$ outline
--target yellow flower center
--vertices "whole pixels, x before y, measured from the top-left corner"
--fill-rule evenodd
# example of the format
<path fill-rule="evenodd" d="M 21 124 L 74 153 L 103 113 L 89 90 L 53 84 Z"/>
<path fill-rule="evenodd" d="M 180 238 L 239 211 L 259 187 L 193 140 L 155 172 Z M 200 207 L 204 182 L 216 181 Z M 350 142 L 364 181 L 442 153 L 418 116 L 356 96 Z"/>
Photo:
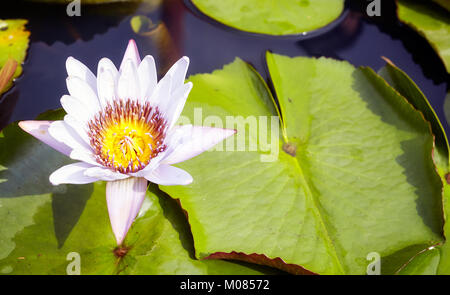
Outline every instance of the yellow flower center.
<path fill-rule="evenodd" d="M 121 173 L 129 173 L 136 172 L 142 169 L 155 157 L 167 147 L 163 143 L 165 135 L 166 122 L 157 109 L 153 108 L 147 103 L 143 105 L 135 101 L 129 100 L 125 102 L 119 101 L 115 101 L 107 106 L 100 112 L 88 123 L 91 145 L 94 149 L 97 161 L 101 164 Z"/>

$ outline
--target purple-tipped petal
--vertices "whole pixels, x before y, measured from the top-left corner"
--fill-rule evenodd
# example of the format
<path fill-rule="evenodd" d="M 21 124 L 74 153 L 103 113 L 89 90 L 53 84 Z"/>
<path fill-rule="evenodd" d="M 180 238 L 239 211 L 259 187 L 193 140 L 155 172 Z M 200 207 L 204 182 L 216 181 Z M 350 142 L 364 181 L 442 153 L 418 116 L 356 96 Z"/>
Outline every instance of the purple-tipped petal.
<path fill-rule="evenodd" d="M 165 164 L 174 164 L 185 161 L 196 156 L 213 147 L 225 139 L 235 134 L 237 130 L 187 125 L 175 126 L 171 131 L 169 145 L 177 147 L 161 162 Z"/>
<path fill-rule="evenodd" d="M 121 72 L 123 69 L 127 60 L 130 59 L 131 59 L 137 69 L 141 61 L 138 49 L 136 44 L 134 40 L 132 38 L 129 42 L 125 53 L 119 70 Z"/>
<path fill-rule="evenodd" d="M 127 233 L 138 213 L 144 200 L 147 188 L 147 179 L 131 177 L 126 179 L 117 181 L 107 182 L 106 189 L 106 196 L 109 215 L 112 229 L 116 238 L 117 245 L 121 245 Z"/>
<path fill-rule="evenodd" d="M 58 141 L 49 134 L 48 130 L 52 122 L 53 121 L 22 121 L 18 123 L 21 129 L 22 129 L 39 140 L 43 142 L 64 155 L 69 156 L 72 149 L 67 145 L 59 141 Z"/>
<path fill-rule="evenodd" d="M 193 179 L 191 175 L 187 172 L 179 168 L 172 166 L 163 164 L 158 167 L 147 174 L 144 177 L 151 182 L 162 185 L 187 185 L 192 183 Z"/>

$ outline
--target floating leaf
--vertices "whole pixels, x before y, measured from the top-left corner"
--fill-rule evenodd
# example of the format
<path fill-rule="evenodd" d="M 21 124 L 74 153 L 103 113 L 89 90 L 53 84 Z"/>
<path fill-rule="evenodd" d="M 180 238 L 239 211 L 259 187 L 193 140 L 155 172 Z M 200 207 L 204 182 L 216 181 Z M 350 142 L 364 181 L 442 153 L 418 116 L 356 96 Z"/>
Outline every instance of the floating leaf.
<path fill-rule="evenodd" d="M 450 186 L 447 180 L 447 174 L 450 170 L 449 163 L 449 146 L 445 131 L 438 117 L 425 96 L 409 76 L 397 67 L 390 61 L 386 59 L 387 63 L 385 67 L 380 70 L 380 75 L 384 77 L 388 82 L 416 108 L 422 112 L 424 116 L 430 123 L 436 138 L 436 150 L 434 154 L 434 160 L 437 166 L 440 177 L 444 186 L 443 195 L 444 219 L 449 221 L 450 215 Z M 426 251 L 422 251 L 413 259 L 401 269 L 400 274 L 450 274 L 450 245 L 446 243 L 443 245 L 437 245 Z M 447 221 L 444 226 L 444 233 L 446 237 L 450 237 L 450 225 Z"/>
<path fill-rule="evenodd" d="M 290 58 L 274 54 L 267 54 L 268 66 L 278 99 L 282 118 L 282 137 L 277 136 L 276 129 L 263 124 L 255 128 L 255 120 L 278 115 L 267 86 L 254 70 L 239 59 L 212 74 L 200 74 L 189 78 L 195 85 L 183 114 L 193 120 L 200 107 L 203 117 L 217 116 L 225 122 L 227 116 L 242 116 L 237 138 L 245 132 L 247 151 L 211 151 L 179 165 L 192 174 L 195 181 L 191 186 L 160 188 L 174 198 L 178 198 L 188 214 L 198 257 L 229 257 L 248 260 L 258 254 L 260 263 L 269 264 L 278 260 L 286 264 L 276 266 L 292 272 L 309 271 L 322 274 L 365 274 L 368 262 L 366 258 L 370 252 L 378 252 L 385 261 L 399 267 L 405 263 L 403 250 L 413 247 L 424 249 L 442 241 L 442 212 L 441 193 L 442 185 L 432 160 L 433 138 L 429 125 L 418 112 L 380 77 L 368 68 L 356 69 L 348 63 L 328 59 Z M 265 137 L 272 138 L 276 146 L 283 150 L 273 162 L 263 162 L 270 159 Z M 251 141 L 259 144 L 259 151 L 248 151 Z M 229 138 L 226 146 L 233 146 L 234 138 Z M 257 136 L 249 131 L 259 127 Z"/>
<path fill-rule="evenodd" d="M 404 0 L 398 0 L 398 16 L 400 20 L 410 26 L 428 40 L 431 46 L 433 47 L 444 63 L 448 73 L 450 71 L 450 17 L 448 12 L 442 9 L 436 9 L 432 6 L 417 2 Z"/>
<path fill-rule="evenodd" d="M 25 30 L 26 20 L 0 20 L 0 68 L 3 68 L 6 64 L 8 60 L 12 59 L 16 61 L 18 65 L 17 66 L 14 75 L 9 79 L 9 83 L 4 87 L 0 87 L 0 95 L 11 87 L 13 79 L 19 76 L 22 72 L 22 68 L 21 64 L 23 63 L 26 56 L 26 52 L 28 48 L 29 41 L 29 37 L 30 33 Z"/>
<path fill-rule="evenodd" d="M 434 247 L 433 249 L 427 250 L 420 253 L 415 257 L 413 258 L 412 262 L 408 263 L 398 274 L 403 275 L 436 275 L 437 273 L 439 263 L 440 259 L 440 251 Z"/>
<path fill-rule="evenodd" d="M 193 4 L 202 12 L 212 18 L 224 24 L 237 29 L 249 32 L 273 35 L 283 35 L 302 34 L 325 26 L 329 24 L 340 16 L 344 8 L 344 0 L 338 0 L 331 1 L 327 0 L 299 0 L 295 1 L 289 0 L 229 0 L 225 1 L 207 0 L 192 0 Z"/>
<path fill-rule="evenodd" d="M 442 163 L 438 163 L 438 166 L 444 170 L 448 170 L 449 162 L 448 155 L 450 150 L 448 140 L 444 129 L 438 117 L 427 98 L 419 88 L 409 76 L 396 66 L 388 59 L 384 58 L 387 63 L 386 66 L 379 70 L 379 74 L 393 87 L 414 106 L 414 107 L 422 112 L 426 120 L 430 122 L 433 133 L 436 137 L 436 143 L 438 151 L 441 155 L 441 159 L 443 157 L 448 158 Z"/>
<path fill-rule="evenodd" d="M 49 174 L 58 167 L 68 163 L 68 158 L 60 154 L 22 131 L 16 124 L 11 124 L 0 133 L 0 216 L 2 223 L 0 230 L 0 273 L 23 274 L 66 274 L 66 269 L 71 261 L 67 261 L 67 255 L 72 252 L 79 253 L 81 260 L 81 274 L 251 274 L 274 273 L 270 270 L 223 261 L 200 261 L 193 259 L 193 247 L 188 225 L 178 204 L 159 191 L 156 186 L 151 186 L 138 217 L 127 236 L 126 244 L 128 253 L 120 259 L 114 252 L 116 244 L 109 221 L 105 197 L 105 184 L 101 182 L 87 185 L 62 185 L 54 187 L 48 181 Z M 45 114 L 40 119 L 54 120 L 63 116 L 62 110 Z"/>
<path fill-rule="evenodd" d="M 158 25 L 159 24 L 154 24 L 151 19 L 146 16 L 140 15 L 138 15 L 133 17 L 130 21 L 130 24 L 133 30 L 136 34 L 143 34 L 148 33 L 154 30 Z"/>

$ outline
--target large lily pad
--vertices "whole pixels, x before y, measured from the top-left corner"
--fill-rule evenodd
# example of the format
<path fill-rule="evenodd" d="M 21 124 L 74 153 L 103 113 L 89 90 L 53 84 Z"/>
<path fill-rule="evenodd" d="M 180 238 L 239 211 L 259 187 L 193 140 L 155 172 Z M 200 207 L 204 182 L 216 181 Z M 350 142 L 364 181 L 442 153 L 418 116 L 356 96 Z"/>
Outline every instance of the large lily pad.
<path fill-rule="evenodd" d="M 434 155 L 434 160 L 437 166 L 438 172 L 444 185 L 443 194 L 444 220 L 449 220 L 450 214 L 450 186 L 447 175 L 450 171 L 448 141 L 441 123 L 439 119 L 425 96 L 411 79 L 401 70 L 395 66 L 392 62 L 388 61 L 387 65 L 380 70 L 380 74 L 400 93 L 413 104 L 416 108 L 422 112 L 427 120 L 431 122 L 433 132 L 436 136 L 436 149 Z M 408 263 L 400 270 L 399 274 L 450 274 L 450 244 L 446 242 L 443 244 L 435 245 L 427 250 L 419 253 Z M 450 237 L 450 224 L 446 222 L 444 228 L 444 233 L 446 237 Z"/>
<path fill-rule="evenodd" d="M 151 185 L 142 209 L 127 237 L 125 244 L 130 248 L 125 257 L 119 258 L 113 253 L 116 243 L 109 222 L 105 197 L 105 184 L 101 182 L 88 185 L 62 185 L 54 187 L 48 181 L 49 174 L 56 168 L 68 162 L 67 158 L 22 131 L 15 123 L 0 132 L 0 218 L 2 222 L 0 229 L 0 273 L 19 274 L 66 274 L 66 269 L 71 261 L 67 261 L 67 255 L 71 252 L 78 252 L 81 258 L 81 274 L 250 274 L 273 273 L 272 270 L 215 260 L 199 261 L 193 257 L 193 247 L 188 224 L 178 204 Z M 61 118 L 63 111 L 46 113 L 41 119 L 52 119 Z"/>
<path fill-rule="evenodd" d="M 261 156 L 267 156 L 264 137 L 254 138 L 249 135 L 249 124 L 238 128 L 238 134 L 245 132 L 247 148 L 251 140 L 260 144 L 259 151 L 215 151 L 204 154 L 179 165 L 192 174 L 195 180 L 191 186 L 161 188 L 174 198 L 179 198 L 188 215 L 195 243 L 196 257 L 231 257 L 245 260 L 254 259 L 257 254 L 261 263 L 267 264 L 281 259 L 286 265 L 275 264 L 289 271 L 299 272 L 303 269 L 319 274 L 365 274 L 368 263 L 367 255 L 372 252 L 379 252 L 387 269 L 397 269 L 413 256 L 405 257 L 408 248 L 422 249 L 443 241 L 442 224 L 441 182 L 432 160 L 433 136 L 429 125 L 409 103 L 368 67 L 356 69 L 348 63 L 328 59 L 290 58 L 274 54 L 267 54 L 268 66 L 280 107 L 277 111 L 270 93 L 263 80 L 250 66 L 238 59 L 221 70 L 189 77 L 195 85 L 183 114 L 192 119 L 197 107 L 201 107 L 203 116 L 217 115 L 225 122 L 227 116 L 259 117 L 282 115 L 280 136 L 273 139 L 280 152 L 274 162 L 263 162 Z M 263 124 L 258 134 L 277 134 Z M 227 145 L 233 145 L 233 138 L 227 140 Z"/>
<path fill-rule="evenodd" d="M 30 32 L 26 31 L 25 26 L 27 22 L 26 20 L 0 20 L 0 69 L 2 69 L 8 61 L 12 59 L 17 62 L 15 72 L 10 78 L 6 86 L 0 89 L 0 95 L 12 86 L 12 81 L 22 73 L 22 64 L 26 56 L 26 52 L 28 48 Z"/>
<path fill-rule="evenodd" d="M 437 9 L 432 6 L 422 3 L 414 1 L 402 0 L 398 0 L 398 16 L 400 20 L 410 26 L 428 40 L 430 44 L 435 50 L 442 60 L 448 72 L 450 72 L 450 13 L 443 9 Z"/>
<path fill-rule="evenodd" d="M 339 17 L 343 10 L 345 1 L 341 0 L 328 1 L 330 0 L 279 0 L 275 1 L 269 0 L 228 0 L 224 1 L 208 0 L 192 0 L 193 4 L 202 12 L 212 18 L 226 25 L 244 31 L 272 35 L 289 35 L 305 33 L 325 26 Z"/>

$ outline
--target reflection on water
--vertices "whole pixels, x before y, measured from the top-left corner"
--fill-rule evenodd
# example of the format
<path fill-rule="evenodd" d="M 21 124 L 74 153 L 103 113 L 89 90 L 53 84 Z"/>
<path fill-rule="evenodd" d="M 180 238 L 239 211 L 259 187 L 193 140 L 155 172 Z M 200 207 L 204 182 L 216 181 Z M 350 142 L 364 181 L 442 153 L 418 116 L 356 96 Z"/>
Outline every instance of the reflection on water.
<path fill-rule="evenodd" d="M 123 52 L 130 38 L 135 38 L 142 55 L 152 54 L 155 58 L 160 74 L 164 73 L 173 62 L 183 55 L 189 56 L 191 60 L 188 74 L 210 72 L 239 57 L 251 63 L 266 79 L 264 60 L 265 50 L 292 56 L 325 56 L 348 61 L 357 66 L 366 65 L 378 70 L 384 63 L 380 56 L 385 56 L 389 58 L 413 78 L 429 98 L 448 131 L 443 112 L 443 102 L 446 92 L 448 78 L 445 69 L 432 49 L 422 38 L 404 26 L 398 24 L 394 16 L 372 19 L 365 16 L 365 10 L 357 5 L 351 5 L 350 12 L 340 25 L 327 33 L 311 39 L 300 41 L 294 38 L 270 38 L 250 35 L 226 28 L 197 15 L 187 8 L 182 0 L 146 0 L 149 4 L 127 4 L 99 6 L 82 6 L 82 17 L 68 17 L 65 12 L 65 6 L 36 4 L 14 2 L 2 7 L 0 18 L 29 18 L 28 28 L 31 32 L 31 42 L 28 57 L 24 67 L 24 75 L 18 79 L 14 88 L 0 101 L 0 128 L 7 122 L 34 118 L 45 110 L 60 107 L 59 98 L 67 92 L 65 84 L 65 61 L 68 56 L 73 56 L 82 61 L 96 73 L 97 61 L 104 56 L 111 58 L 116 64 L 120 63 Z M 136 15 L 146 15 L 156 26 L 148 31 L 135 33 L 130 24 L 131 18 Z"/>

